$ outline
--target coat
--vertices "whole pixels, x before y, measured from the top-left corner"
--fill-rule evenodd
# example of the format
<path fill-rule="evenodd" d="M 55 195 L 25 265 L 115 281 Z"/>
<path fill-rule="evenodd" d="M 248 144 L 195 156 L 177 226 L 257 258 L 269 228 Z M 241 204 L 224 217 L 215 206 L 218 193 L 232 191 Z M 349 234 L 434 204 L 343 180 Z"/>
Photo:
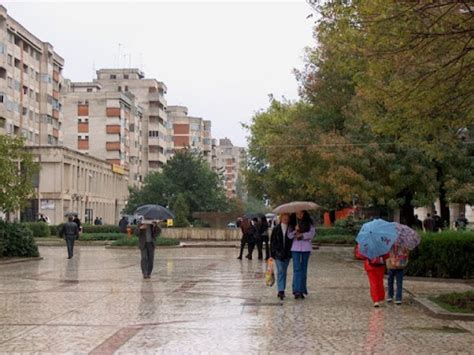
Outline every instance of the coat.
<path fill-rule="evenodd" d="M 139 240 L 139 247 L 141 250 L 145 249 L 146 243 L 146 229 L 140 229 L 140 226 L 137 226 L 135 230 L 135 235 L 137 235 Z M 161 228 L 156 225 L 151 225 L 152 229 L 152 243 L 154 248 L 156 245 L 156 240 L 157 236 L 161 233 Z M 150 225 L 147 225 L 147 229 L 148 227 Z"/>
<path fill-rule="evenodd" d="M 71 237 L 78 238 L 79 234 L 79 228 L 75 222 L 66 222 L 62 227 L 60 231 L 60 236 L 63 238 Z"/>
<path fill-rule="evenodd" d="M 292 255 L 291 251 L 293 240 L 288 237 L 289 229 L 287 229 L 285 237 L 283 235 L 283 231 L 280 223 L 272 230 L 271 239 L 271 257 L 275 259 L 282 260 L 290 260 Z M 284 239 L 285 243 L 282 243 Z"/>

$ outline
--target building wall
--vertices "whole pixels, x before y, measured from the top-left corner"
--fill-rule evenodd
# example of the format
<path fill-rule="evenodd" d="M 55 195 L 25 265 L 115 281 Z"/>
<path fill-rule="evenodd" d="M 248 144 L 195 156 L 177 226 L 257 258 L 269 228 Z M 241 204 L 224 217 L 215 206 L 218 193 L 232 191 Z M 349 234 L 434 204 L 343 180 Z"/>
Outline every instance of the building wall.
<path fill-rule="evenodd" d="M 85 222 L 86 210 L 91 210 L 91 218 L 102 217 L 104 223 L 111 224 L 118 223 L 121 211 L 125 206 L 128 195 L 128 171 L 113 170 L 108 162 L 62 147 L 46 147 L 32 146 L 27 148 L 32 152 L 41 167 L 37 192 L 37 199 L 35 203 L 38 207 L 36 212 L 47 215 L 50 219 L 52 224 L 59 224 L 65 220 L 64 214 L 68 212 L 77 212 L 82 222 Z"/>
<path fill-rule="evenodd" d="M 219 139 L 219 144 L 216 148 L 216 169 L 223 177 L 223 182 L 227 198 L 235 198 L 237 195 L 237 185 L 241 172 L 241 167 L 245 158 L 245 148 L 234 146 L 229 138 Z"/>
<path fill-rule="evenodd" d="M 62 105 L 59 93 L 62 85 L 62 69 L 65 61 L 57 54 L 49 43 L 41 41 L 20 24 L 8 15 L 6 8 L 0 5 L 0 134 L 24 136 L 27 144 L 57 145 L 62 143 Z"/>

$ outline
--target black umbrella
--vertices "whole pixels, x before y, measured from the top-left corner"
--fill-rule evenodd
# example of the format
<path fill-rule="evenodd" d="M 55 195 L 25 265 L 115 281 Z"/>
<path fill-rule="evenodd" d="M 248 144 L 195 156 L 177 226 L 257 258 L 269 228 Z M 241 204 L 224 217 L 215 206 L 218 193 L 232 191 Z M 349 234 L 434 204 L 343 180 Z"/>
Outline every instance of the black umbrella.
<path fill-rule="evenodd" d="M 160 220 L 175 219 L 175 217 L 173 213 L 168 209 L 160 205 L 148 204 L 149 205 L 144 205 L 138 208 L 135 212 L 136 216 L 137 215 L 143 216 L 144 219 L 151 220 Z"/>
<path fill-rule="evenodd" d="M 257 219 L 266 218 L 265 214 L 263 213 L 246 213 L 243 217 L 248 219 L 252 219 L 257 218 Z"/>

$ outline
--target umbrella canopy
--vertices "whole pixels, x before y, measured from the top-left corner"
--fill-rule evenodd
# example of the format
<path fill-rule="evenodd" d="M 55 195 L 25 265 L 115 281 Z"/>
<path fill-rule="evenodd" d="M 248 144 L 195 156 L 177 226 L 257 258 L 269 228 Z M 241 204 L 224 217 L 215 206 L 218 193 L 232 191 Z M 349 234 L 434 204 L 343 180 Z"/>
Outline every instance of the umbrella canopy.
<path fill-rule="evenodd" d="M 63 216 L 67 217 L 72 216 L 77 217 L 78 215 L 78 213 L 76 212 L 68 212 Z"/>
<path fill-rule="evenodd" d="M 252 219 L 257 218 L 257 219 L 264 218 L 266 217 L 264 213 L 246 213 L 243 217 L 248 219 Z"/>
<path fill-rule="evenodd" d="M 356 239 L 359 246 L 360 253 L 370 259 L 383 255 L 389 252 L 393 244 L 394 244 L 398 237 L 396 226 L 394 223 L 388 222 L 382 219 L 376 219 L 363 225 Z"/>
<path fill-rule="evenodd" d="M 417 232 L 411 228 L 406 225 L 394 222 L 397 232 L 398 237 L 395 243 L 397 246 L 406 248 L 412 250 L 417 247 L 420 243 L 421 239 Z"/>
<path fill-rule="evenodd" d="M 273 211 L 275 214 L 290 213 L 295 213 L 299 211 L 308 210 L 313 210 L 319 208 L 320 206 L 313 202 L 305 201 L 296 201 L 284 204 L 283 204 L 275 208 Z"/>
<path fill-rule="evenodd" d="M 173 213 L 168 209 L 159 205 L 150 204 L 146 205 L 143 205 L 136 209 L 135 214 L 138 215 L 143 216 L 144 219 L 151 220 L 160 220 L 175 219 L 175 217 Z"/>

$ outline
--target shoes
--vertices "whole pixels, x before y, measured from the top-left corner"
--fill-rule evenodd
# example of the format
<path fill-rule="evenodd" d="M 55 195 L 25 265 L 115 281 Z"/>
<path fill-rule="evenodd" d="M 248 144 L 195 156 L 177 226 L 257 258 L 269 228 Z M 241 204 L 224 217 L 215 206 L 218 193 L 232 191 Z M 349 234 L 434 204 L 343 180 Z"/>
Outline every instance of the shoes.
<path fill-rule="evenodd" d="M 279 300 L 283 300 L 285 298 L 285 294 L 284 291 L 279 291 L 277 297 L 281 299 Z"/>
<path fill-rule="evenodd" d="M 393 302 L 393 298 L 388 298 L 387 301 L 387 303 L 389 303 Z"/>
<path fill-rule="evenodd" d="M 380 303 L 378 302 L 374 302 L 374 306 L 375 308 L 379 308 L 380 307 Z"/>
<path fill-rule="evenodd" d="M 300 298 L 302 299 L 306 299 L 305 298 L 304 294 L 300 294 Z"/>
<path fill-rule="evenodd" d="M 248 259 L 251 260 L 252 260 L 252 256 L 249 254 L 244 257 Z"/>
<path fill-rule="evenodd" d="M 72 259 L 72 256 L 70 256 L 66 259 Z"/>
<path fill-rule="evenodd" d="M 143 278 L 146 279 L 150 279 L 150 275 L 144 275 Z"/>
<path fill-rule="evenodd" d="M 296 299 L 303 299 L 306 297 L 301 293 L 296 293 L 294 294 L 295 298 Z"/>
<path fill-rule="evenodd" d="M 240 257 L 237 257 L 237 259 L 242 260 L 242 256 L 238 256 Z"/>
<path fill-rule="evenodd" d="M 400 300 L 398 300 L 396 301 L 395 302 L 396 305 L 401 305 L 402 303 L 402 301 Z"/>

